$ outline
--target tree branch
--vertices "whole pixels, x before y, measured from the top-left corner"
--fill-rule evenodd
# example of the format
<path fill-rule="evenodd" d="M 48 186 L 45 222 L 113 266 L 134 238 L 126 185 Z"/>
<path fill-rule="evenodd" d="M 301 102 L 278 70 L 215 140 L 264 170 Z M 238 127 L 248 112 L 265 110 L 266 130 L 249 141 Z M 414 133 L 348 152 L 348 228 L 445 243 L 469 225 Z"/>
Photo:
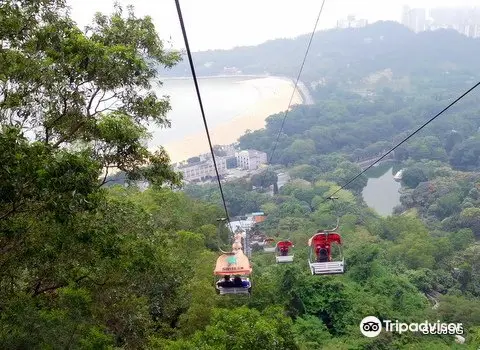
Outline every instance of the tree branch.
<path fill-rule="evenodd" d="M 103 180 L 99 186 L 99 187 L 103 186 L 106 182 L 106 179 L 108 175 L 108 171 L 109 167 L 108 165 L 106 166 L 105 167 L 105 175 L 103 179 Z"/>
<path fill-rule="evenodd" d="M 12 209 L 11 209 L 4 214 L 0 216 L 0 220 L 3 220 L 4 219 L 15 212 L 16 211 L 15 204 L 14 206 L 12 202 Z"/>
<path fill-rule="evenodd" d="M 60 144 L 64 142 L 73 136 L 86 122 L 85 120 L 78 122 L 68 134 L 60 138 L 53 146 L 53 148 L 57 148 Z M 95 91 L 92 95 L 88 104 L 86 112 L 87 114 L 87 118 L 89 118 L 93 116 L 90 114 L 90 110 L 92 106 L 94 100 L 100 89 L 98 86 Z"/>
<path fill-rule="evenodd" d="M 41 280 L 38 282 L 37 283 L 34 292 L 32 296 L 34 297 L 45 292 L 55 290 L 64 287 L 68 285 L 67 283 L 62 283 L 52 286 L 41 289 L 39 288 L 41 284 Z M 90 278 L 89 277 L 87 274 L 76 279 L 74 282 L 77 283 L 86 278 Z"/>
<path fill-rule="evenodd" d="M 94 110 L 94 114 L 93 112 L 94 115 L 98 113 L 97 112 L 98 108 L 104 97 L 106 93 L 106 92 L 104 89 L 102 97 L 99 99 Z"/>

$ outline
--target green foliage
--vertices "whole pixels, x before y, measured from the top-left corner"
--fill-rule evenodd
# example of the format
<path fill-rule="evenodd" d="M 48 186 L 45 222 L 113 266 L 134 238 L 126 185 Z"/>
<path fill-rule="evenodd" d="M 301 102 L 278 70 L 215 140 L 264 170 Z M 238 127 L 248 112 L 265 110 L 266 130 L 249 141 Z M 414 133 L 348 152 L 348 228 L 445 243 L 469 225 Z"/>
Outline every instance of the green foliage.
<path fill-rule="evenodd" d="M 380 248 L 377 246 L 363 244 L 358 247 L 349 250 L 349 254 L 346 261 L 346 265 L 348 266 L 348 274 L 352 280 L 358 283 L 364 283 L 373 277 L 378 276 L 382 273 L 382 269 L 377 259 L 380 253 Z"/>
<path fill-rule="evenodd" d="M 424 182 L 428 180 L 425 174 L 422 169 L 417 167 L 412 167 L 414 168 L 408 168 L 403 171 L 402 176 L 402 183 L 411 188 L 415 188 L 422 182 Z"/>
<path fill-rule="evenodd" d="M 226 162 L 227 169 L 229 169 L 236 168 L 237 166 L 237 158 L 235 157 L 231 157 L 227 159 Z"/>
<path fill-rule="evenodd" d="M 476 169 L 480 166 L 480 137 L 476 136 L 467 139 L 461 143 L 457 144 L 453 148 L 451 155 L 451 164 L 455 167 L 465 170 Z"/>
<path fill-rule="evenodd" d="M 480 234 L 480 208 L 465 208 L 460 214 L 460 219 L 463 224 L 472 230 L 475 235 L 479 236 Z"/>
<path fill-rule="evenodd" d="M 314 316 L 308 315 L 303 318 L 297 318 L 294 325 L 293 330 L 293 334 L 295 338 L 297 343 L 301 344 L 305 347 L 312 348 L 317 348 L 321 346 L 325 341 L 330 339 L 331 336 L 326 327 L 320 319 Z"/>
<path fill-rule="evenodd" d="M 246 213 L 258 211 L 261 205 L 267 203 L 269 196 L 266 194 L 255 191 L 252 191 L 252 183 L 244 180 L 238 180 L 240 181 L 230 182 L 223 185 L 224 194 L 227 199 L 227 207 L 231 216 L 245 215 Z M 207 201 L 219 206 L 222 205 L 221 197 L 216 184 L 210 184 L 212 185 L 199 186 L 191 185 L 185 187 L 185 193 L 192 197 Z"/>
<path fill-rule="evenodd" d="M 349 285 L 342 281 L 338 281 L 333 279 L 329 279 L 324 282 L 318 279 L 311 278 L 302 281 L 298 281 L 298 285 L 296 288 L 296 293 L 304 308 L 304 313 L 318 316 L 333 334 L 341 334 L 346 332 L 346 327 L 351 321 L 349 312 L 352 307 L 352 292 Z"/>
<path fill-rule="evenodd" d="M 188 159 L 187 158 L 187 162 L 190 164 L 193 164 L 199 162 L 200 162 L 200 157 L 196 156 L 198 157 L 192 157 Z"/>
<path fill-rule="evenodd" d="M 188 341 L 171 342 L 165 349 L 182 349 L 191 348 L 214 349 L 243 349 L 247 348 L 264 349 L 298 349 L 290 336 L 292 324 L 291 320 L 282 315 L 282 309 L 274 307 L 266 310 L 261 314 L 257 310 L 241 307 L 234 310 L 222 309 L 215 309 L 211 324 L 204 331 L 196 333 L 192 340 Z"/>
<path fill-rule="evenodd" d="M 308 85 L 313 82 L 316 87 L 314 97 L 320 100 L 325 100 L 333 94 L 337 95 L 340 86 L 346 86 L 345 81 L 365 94 L 370 90 L 382 91 L 393 100 L 385 102 L 386 107 L 394 108 L 398 103 L 395 97 L 398 91 L 406 90 L 415 86 L 422 94 L 434 98 L 448 98 L 450 94 L 441 89 L 449 84 L 453 90 L 464 85 L 466 79 L 478 72 L 479 64 L 474 58 L 480 51 L 479 43 L 454 31 L 436 31 L 416 33 L 396 22 L 378 22 L 364 27 L 353 30 L 333 29 L 317 33 L 311 47 L 311 52 L 322 52 L 321 59 L 313 60 L 304 66 L 302 78 Z M 269 41 L 257 46 L 241 47 L 230 50 L 217 50 L 200 52 L 195 55 L 200 75 L 221 75 L 224 66 L 236 66 L 246 74 L 263 74 L 267 71 L 270 75 L 289 76 L 294 77 L 298 70 L 298 64 L 302 59 L 302 49 L 308 44 L 308 35 L 303 35 L 293 39 L 278 39 Z M 177 76 L 185 75 L 189 68 L 185 61 L 168 74 Z M 339 97 L 346 102 L 352 99 L 353 92 L 345 91 Z M 396 127 L 402 125 L 409 116 L 403 116 L 396 123 Z M 466 53 L 460 57 L 455 52 Z M 213 65 L 205 64 L 215 61 Z"/>
<path fill-rule="evenodd" d="M 253 297 L 240 299 L 216 296 L 212 283 L 212 272 L 219 245 L 230 243 L 228 229 L 215 220 L 224 215 L 217 186 L 188 186 L 182 193 L 163 186 L 180 184 L 180 176 L 172 171 L 166 151 L 150 152 L 145 145 L 147 122 L 167 126 L 168 99 L 157 98 L 151 86 L 159 65 L 170 67 L 179 61 L 179 53 L 164 49 L 150 18 L 138 18 L 116 6 L 112 16 L 97 14 L 90 28 L 82 33 L 68 16 L 64 1 L 6 1 L 0 8 L 0 40 L 9 42 L 10 48 L 0 50 L 0 259 L 0 348 L 173 349 L 328 349 L 453 348 L 453 338 L 383 333 L 374 340 L 362 337 L 358 322 L 367 315 L 412 322 L 434 319 L 465 324 L 468 346 L 479 343 L 480 251 L 475 241 L 480 231 L 480 190 L 478 174 L 452 170 L 446 162 L 460 169 L 478 169 L 476 101 L 470 100 L 447 121 L 440 121 L 420 137 L 396 150 L 395 158 L 404 162 L 404 183 L 413 189 L 402 189 L 402 208 L 411 214 L 380 219 L 358 199 L 367 179 L 361 175 L 348 190 L 337 191 L 335 202 L 324 200 L 361 169 L 356 163 L 377 156 L 416 124 L 416 116 L 437 109 L 428 96 L 421 97 L 387 88 L 404 82 L 404 77 L 387 78 L 382 59 L 397 73 L 421 72 L 424 67 L 432 75 L 428 83 L 422 74 L 410 77 L 414 86 L 428 85 L 436 93 L 445 93 L 435 75 L 446 59 L 454 61 L 462 44 L 448 37 L 453 45 L 444 52 L 445 58 L 423 57 L 425 64 L 397 64 L 386 51 L 397 50 L 410 56 L 425 53 L 423 38 L 387 22 L 356 31 L 331 31 L 322 34 L 322 60 L 306 72 L 307 82 L 329 81 L 312 91 L 322 104 L 294 107 L 279 143 L 278 161 L 293 179 L 272 196 L 251 189 L 276 184 L 277 176 L 274 170 L 223 185 L 230 216 L 264 210 L 269 219 L 255 228 L 256 233 L 293 240 L 295 259 L 291 265 L 276 265 L 272 254 L 253 253 Z M 333 227 L 338 216 L 348 272 L 341 276 L 311 276 L 307 266 L 309 237 L 318 229 Z M 266 129 L 248 133 L 239 140 L 242 147 L 269 150 L 283 119 L 281 114 L 268 117 Z M 117 181 L 147 179 L 152 186 L 143 192 L 133 186 L 102 187 L 113 167 L 122 170 Z M 343 79 L 360 93 L 359 82 L 374 80 L 371 74 L 381 74 L 371 98 L 337 88 L 332 80 Z M 374 40 L 365 53 L 365 35 L 380 29 L 395 32 L 395 40 Z M 455 69 L 450 83 L 459 88 L 470 75 Z M 288 62 L 283 66 L 268 66 L 270 70 L 289 74 Z M 359 63 L 352 63 L 350 54 L 360 51 Z M 34 139 L 26 138 L 25 129 L 34 127 Z M 439 303 L 433 310 L 425 295 Z M 116 101 L 113 111 L 105 103 Z M 259 69 L 260 61 L 248 69 Z M 401 45 L 416 49 L 406 52 Z M 300 57 L 297 48 L 290 55 Z M 473 58 L 468 64 L 479 65 Z"/>
<path fill-rule="evenodd" d="M 449 238 L 450 243 L 454 249 L 459 250 L 463 250 L 466 248 L 475 241 L 475 239 L 472 230 L 468 229 L 461 229 L 460 231 L 454 232 L 451 233 L 448 238 Z"/>
<path fill-rule="evenodd" d="M 251 180 L 250 179 L 252 186 L 263 188 L 266 188 L 272 185 L 276 186 L 278 179 L 276 172 L 272 170 L 267 168 L 267 169 L 263 171 L 260 173 L 252 175 Z M 276 190 L 275 193 L 277 192 Z"/>
<path fill-rule="evenodd" d="M 63 1 L 7 1 L 2 7 L 2 18 L 6 18 L 7 26 L 2 25 L 0 40 L 7 40 L 11 47 L 0 50 L 0 60 L 2 67 L 0 98 L 0 119 L 3 127 L 35 127 L 35 139 L 54 150 L 71 146 L 89 150 L 105 171 L 114 168 L 122 170 L 132 179 L 146 178 L 155 183 L 170 183 L 178 185 L 181 179 L 169 168 L 169 159 L 163 149 L 153 153 L 147 150 L 143 142 L 147 135 L 144 124 L 152 122 L 160 126 L 170 126 L 165 116 L 171 106 L 166 98 L 158 98 L 152 89 L 151 82 L 157 75 L 157 64 L 170 68 L 179 61 L 179 53 L 164 50 L 162 41 L 158 37 L 150 17 L 138 18 L 134 15 L 133 8 L 129 7 L 127 13 L 117 4 L 111 16 L 97 14 L 85 33 L 80 30 L 70 18 Z"/>
<path fill-rule="evenodd" d="M 310 182 L 314 182 L 314 180 L 321 174 L 320 169 L 312 165 L 305 164 L 294 167 L 289 172 L 290 177 L 295 178 L 299 178 Z"/>
<path fill-rule="evenodd" d="M 480 308 L 477 302 L 470 300 L 466 300 L 463 298 L 451 296 L 446 296 L 441 298 L 440 304 L 438 308 L 438 315 L 446 322 L 459 323 L 463 323 L 464 330 L 473 326 L 477 326 L 480 322 Z"/>
<path fill-rule="evenodd" d="M 303 163 L 304 161 L 308 159 L 311 154 L 315 153 L 316 149 L 315 148 L 315 144 L 313 140 L 304 140 L 298 139 L 293 141 L 291 145 L 289 146 L 282 152 L 281 159 L 282 164 L 286 164 L 287 165 Z"/>

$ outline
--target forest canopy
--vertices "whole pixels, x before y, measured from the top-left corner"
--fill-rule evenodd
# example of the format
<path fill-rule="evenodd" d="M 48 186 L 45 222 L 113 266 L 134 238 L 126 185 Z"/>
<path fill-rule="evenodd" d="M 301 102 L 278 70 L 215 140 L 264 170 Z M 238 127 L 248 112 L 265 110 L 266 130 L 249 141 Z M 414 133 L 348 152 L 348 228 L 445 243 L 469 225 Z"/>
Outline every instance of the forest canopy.
<path fill-rule="evenodd" d="M 412 100 L 412 94 L 385 89 L 369 99 L 333 85 L 315 88 L 316 105 L 295 107 L 285 126 L 275 162 L 293 178 L 272 195 L 264 189 L 278 181 L 277 171 L 269 169 L 262 175 L 225 184 L 225 195 L 231 216 L 262 210 L 268 218 L 248 232 L 294 241 L 295 260 L 291 265 L 276 266 L 274 256 L 257 251 L 252 254 L 253 294 L 249 299 L 216 296 L 212 271 L 221 247 L 231 244 L 228 227 L 217 220 L 225 215 L 216 186 L 187 186 L 180 192 L 181 176 L 172 170 L 166 150 L 150 151 L 145 145 L 147 123 L 168 127 L 169 98 L 158 97 L 153 86 L 159 67 L 172 68 L 180 61 L 179 53 L 165 49 L 150 17 L 136 18 L 133 8 L 114 7 L 112 15 L 97 14 L 88 28 L 82 31 L 73 21 L 63 0 L 4 1 L 0 7 L 0 67 L 0 300 L 0 348 L 11 349 L 275 349 L 445 349 L 474 347 L 480 345 L 480 276 L 479 272 L 480 203 L 478 167 L 478 102 L 474 97 L 396 153 L 394 159 L 406 167 L 401 203 L 396 214 L 382 218 L 364 204 L 360 194 L 368 178 L 362 177 L 349 189 L 340 190 L 338 185 L 360 170 L 356 161 L 377 155 L 417 124 L 420 117 L 436 110 L 438 103 L 450 98 L 446 93 L 436 99 L 427 94 Z M 308 268 L 308 240 L 319 227 L 331 227 L 339 217 L 347 272 L 337 276 L 312 276 Z M 384 320 L 462 322 L 466 344 L 456 344 L 454 336 L 383 332 L 376 338 L 366 338 L 360 333 L 359 322 L 369 314 Z M 243 136 L 240 145 L 267 150 L 279 126 L 280 114 L 269 117 L 266 128 Z M 384 23 L 359 31 L 334 31 L 322 34 L 323 39 L 334 35 L 338 44 L 392 24 Z M 393 26 L 405 39 L 396 43 L 408 53 L 420 44 L 408 30 Z M 115 177 L 121 185 L 104 186 L 114 167 L 124 173 Z M 459 38 L 442 30 L 437 34 L 447 41 Z M 326 195 L 338 190 L 338 201 L 323 201 Z M 149 188 L 142 191 L 134 180 L 148 180 Z M 468 42 L 462 38 L 454 49 Z"/>

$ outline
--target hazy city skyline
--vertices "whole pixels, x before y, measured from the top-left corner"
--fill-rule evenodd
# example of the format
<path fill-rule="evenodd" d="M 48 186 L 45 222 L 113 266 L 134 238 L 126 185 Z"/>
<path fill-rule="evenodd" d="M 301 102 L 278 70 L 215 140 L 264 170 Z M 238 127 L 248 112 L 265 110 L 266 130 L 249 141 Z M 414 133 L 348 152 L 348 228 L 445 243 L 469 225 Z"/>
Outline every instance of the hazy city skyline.
<path fill-rule="evenodd" d="M 280 38 L 291 38 L 311 31 L 321 4 L 319 0 L 282 1 L 266 0 L 245 0 L 241 2 L 213 0 L 182 0 L 181 5 L 192 50 L 196 51 L 214 49 L 228 49 L 239 46 L 257 45 L 268 40 Z M 326 0 L 325 7 L 317 29 L 324 29 L 336 27 L 337 21 L 345 18 L 349 15 L 354 15 L 358 18 L 366 19 L 370 24 L 379 20 L 393 20 L 401 23 L 402 10 L 403 6 L 417 7 L 470 6 L 478 5 L 478 0 L 419 0 L 415 1 L 395 0 L 365 0 L 361 2 L 350 0 Z M 137 16 L 151 15 L 162 40 L 168 41 L 167 46 L 179 49 L 185 48 L 178 20 L 175 4 L 174 0 L 155 2 L 148 0 L 117 0 L 124 7 L 133 2 Z M 72 17 L 82 28 L 90 22 L 95 12 L 111 13 L 114 1 L 99 0 L 66 0 L 72 8 Z"/>
<path fill-rule="evenodd" d="M 402 18 L 401 23 L 416 33 L 427 30 L 436 30 L 442 28 L 446 28 L 455 30 L 464 35 L 471 37 L 480 37 L 480 7 L 473 8 L 467 7 L 458 7 L 454 8 L 444 7 L 439 7 L 427 9 L 423 8 L 410 8 L 406 6 L 402 12 Z"/>

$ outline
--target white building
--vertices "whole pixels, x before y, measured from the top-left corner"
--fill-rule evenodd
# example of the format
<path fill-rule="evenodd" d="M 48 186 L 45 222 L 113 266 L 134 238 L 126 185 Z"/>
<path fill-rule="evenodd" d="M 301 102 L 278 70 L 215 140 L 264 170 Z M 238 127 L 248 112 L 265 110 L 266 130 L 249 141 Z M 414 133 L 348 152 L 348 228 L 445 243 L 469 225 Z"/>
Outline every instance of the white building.
<path fill-rule="evenodd" d="M 261 165 L 267 163 L 267 153 L 255 150 L 245 150 L 236 153 L 237 162 L 237 166 L 242 169 L 253 170 L 257 169 Z"/>
<path fill-rule="evenodd" d="M 242 230 L 242 231 L 246 231 L 252 228 L 255 223 L 252 218 L 248 218 L 247 220 L 232 221 L 230 222 L 231 226 L 231 230 L 232 229 L 234 233 L 238 228 Z"/>
<path fill-rule="evenodd" d="M 357 20 L 355 16 L 351 15 L 348 15 L 347 19 L 342 19 L 337 21 L 337 28 L 344 28 L 342 29 L 351 28 L 361 28 L 367 26 L 368 22 L 366 19 L 359 19 Z"/>
<path fill-rule="evenodd" d="M 262 212 L 255 212 L 239 218 L 241 220 L 232 221 L 230 222 L 231 226 L 231 230 L 232 229 L 234 233 L 238 228 L 242 230 L 243 231 L 247 231 L 251 229 L 256 224 L 264 221 L 266 218 L 265 214 Z"/>
<path fill-rule="evenodd" d="M 175 169 L 183 173 L 184 180 L 191 181 L 200 181 L 208 177 L 216 177 L 215 167 L 212 159 L 208 159 L 192 164 L 181 165 Z M 218 172 L 220 176 L 225 175 L 227 171 L 227 157 L 216 157 L 215 159 L 216 161 Z"/>

